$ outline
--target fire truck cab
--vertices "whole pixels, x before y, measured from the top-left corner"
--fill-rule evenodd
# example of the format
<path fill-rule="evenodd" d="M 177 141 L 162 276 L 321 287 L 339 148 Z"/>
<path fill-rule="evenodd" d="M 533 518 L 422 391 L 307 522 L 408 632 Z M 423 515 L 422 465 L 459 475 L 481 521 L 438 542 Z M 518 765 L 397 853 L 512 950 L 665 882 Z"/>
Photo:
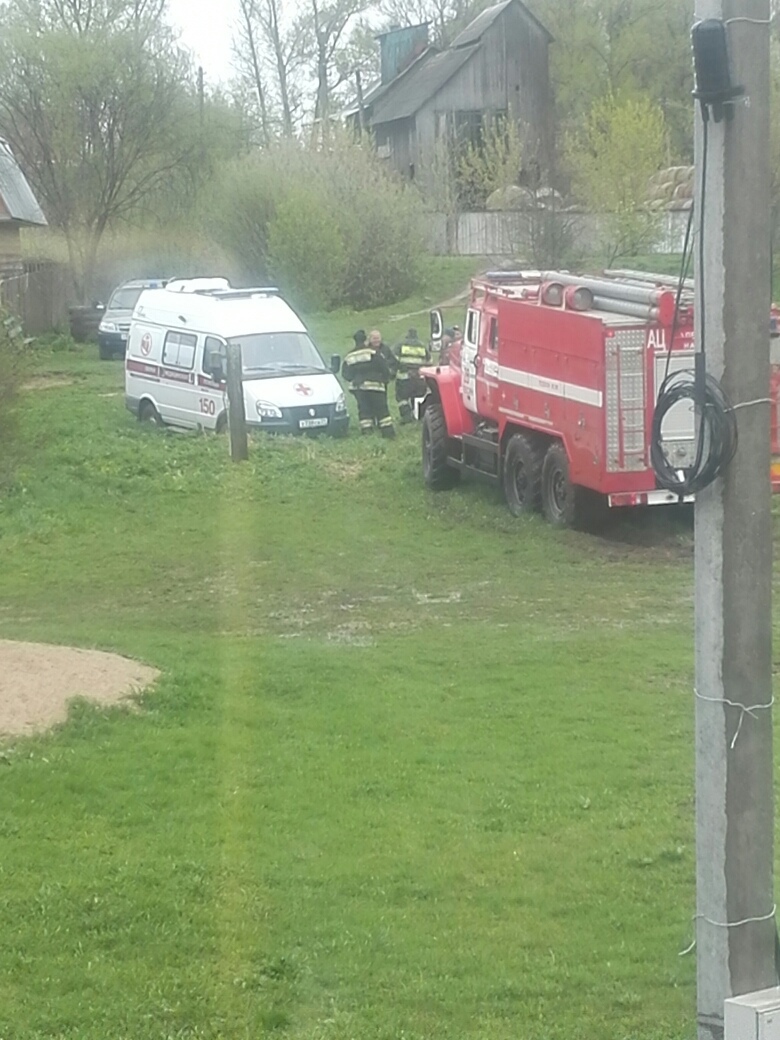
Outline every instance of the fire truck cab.
<path fill-rule="evenodd" d="M 658 487 L 650 459 L 652 420 L 659 389 L 667 373 L 693 369 L 693 284 L 686 281 L 677 307 L 677 286 L 662 276 L 631 272 L 607 272 L 598 279 L 563 272 L 515 272 L 485 275 L 472 281 L 462 340 L 450 353 L 450 364 L 424 369 L 428 392 L 422 408 L 422 464 L 425 483 L 432 489 L 446 489 L 467 473 L 501 485 L 510 511 L 517 516 L 539 510 L 555 526 L 579 523 L 594 505 L 625 506 L 677 503 L 677 495 Z M 696 450 L 696 422 L 691 400 L 683 400 L 668 412 L 662 428 L 665 452 L 683 468 L 691 464 Z M 778 437 L 773 420 L 773 443 Z"/>

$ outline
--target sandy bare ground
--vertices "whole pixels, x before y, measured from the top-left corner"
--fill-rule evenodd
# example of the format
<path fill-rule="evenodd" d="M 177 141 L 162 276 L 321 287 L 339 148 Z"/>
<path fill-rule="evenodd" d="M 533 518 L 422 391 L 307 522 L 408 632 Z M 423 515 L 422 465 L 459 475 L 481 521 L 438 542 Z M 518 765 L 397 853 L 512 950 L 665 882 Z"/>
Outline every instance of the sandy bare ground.
<path fill-rule="evenodd" d="M 75 697 L 82 697 L 101 704 L 114 704 L 151 684 L 160 675 L 157 670 L 112 653 L 42 644 L 0 640 L 0 735 L 22 735 L 46 729 L 66 719 L 68 702 Z"/>

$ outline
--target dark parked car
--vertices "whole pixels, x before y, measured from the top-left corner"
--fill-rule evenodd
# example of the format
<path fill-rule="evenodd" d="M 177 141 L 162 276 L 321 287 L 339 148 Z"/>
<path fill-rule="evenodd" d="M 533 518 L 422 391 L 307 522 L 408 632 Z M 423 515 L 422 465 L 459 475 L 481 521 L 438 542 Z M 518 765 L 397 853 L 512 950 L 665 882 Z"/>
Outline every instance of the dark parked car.
<path fill-rule="evenodd" d="M 165 286 L 166 279 L 138 279 L 125 282 L 113 291 L 98 328 L 99 357 L 104 360 L 110 360 L 117 354 L 123 357 L 125 353 L 129 328 L 134 307 L 142 291 L 148 288 L 160 288 Z"/>

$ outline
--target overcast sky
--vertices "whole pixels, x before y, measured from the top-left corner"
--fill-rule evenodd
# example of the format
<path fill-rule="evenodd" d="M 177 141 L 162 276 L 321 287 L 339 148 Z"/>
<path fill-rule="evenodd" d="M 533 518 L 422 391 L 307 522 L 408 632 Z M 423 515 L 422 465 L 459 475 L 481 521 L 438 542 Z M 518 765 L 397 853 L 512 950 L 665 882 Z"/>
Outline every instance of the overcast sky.
<path fill-rule="evenodd" d="M 238 13 L 238 0 L 169 0 L 169 18 L 174 27 L 180 32 L 182 44 L 194 52 L 196 63 L 202 65 L 207 84 L 213 85 L 231 77 L 231 41 Z"/>

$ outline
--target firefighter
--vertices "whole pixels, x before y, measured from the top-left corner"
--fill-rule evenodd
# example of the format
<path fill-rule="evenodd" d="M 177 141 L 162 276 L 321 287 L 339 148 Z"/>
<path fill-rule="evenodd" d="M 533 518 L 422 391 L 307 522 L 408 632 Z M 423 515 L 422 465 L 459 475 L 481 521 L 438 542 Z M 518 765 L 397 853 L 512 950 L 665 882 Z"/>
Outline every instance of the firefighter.
<path fill-rule="evenodd" d="M 405 337 L 396 347 L 394 352 L 398 363 L 398 372 L 396 380 L 396 400 L 399 405 L 400 420 L 403 425 L 414 420 L 412 401 L 416 398 L 425 397 L 426 385 L 420 374 L 420 368 L 431 361 L 429 349 L 420 341 L 416 328 L 410 328 Z"/>
<path fill-rule="evenodd" d="M 350 390 L 355 396 L 358 405 L 359 427 L 362 434 L 371 433 L 375 424 L 384 438 L 395 438 L 395 431 L 389 411 L 387 397 L 387 385 L 394 378 L 397 366 L 395 356 L 382 341 L 381 333 L 377 330 L 372 330 L 366 342 L 365 330 L 359 330 L 354 334 L 355 348 L 345 357 L 342 370 L 344 377 L 351 382 Z"/>

